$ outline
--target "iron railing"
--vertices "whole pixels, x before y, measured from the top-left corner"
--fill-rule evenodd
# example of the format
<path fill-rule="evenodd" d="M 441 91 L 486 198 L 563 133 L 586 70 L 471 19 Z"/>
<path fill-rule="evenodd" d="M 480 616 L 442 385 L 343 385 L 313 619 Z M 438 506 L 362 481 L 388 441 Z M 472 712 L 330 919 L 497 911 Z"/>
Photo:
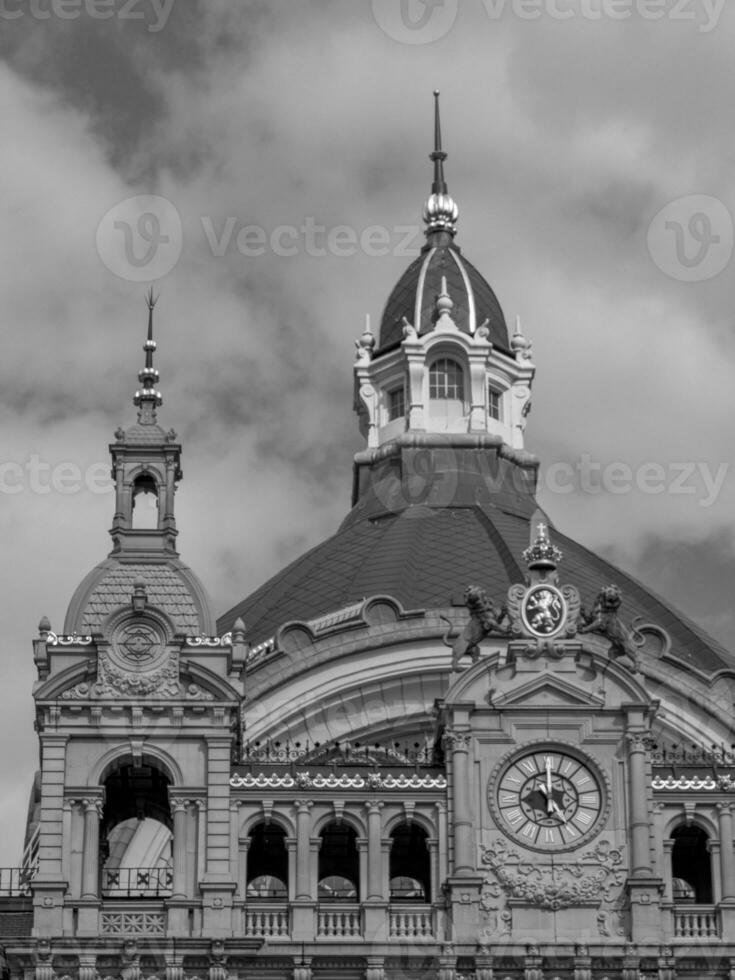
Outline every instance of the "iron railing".
<path fill-rule="evenodd" d="M 105 898 L 153 898 L 170 896 L 172 892 L 173 878 L 173 872 L 169 866 L 148 868 L 129 868 L 103 869 L 102 876 L 102 893 Z"/>

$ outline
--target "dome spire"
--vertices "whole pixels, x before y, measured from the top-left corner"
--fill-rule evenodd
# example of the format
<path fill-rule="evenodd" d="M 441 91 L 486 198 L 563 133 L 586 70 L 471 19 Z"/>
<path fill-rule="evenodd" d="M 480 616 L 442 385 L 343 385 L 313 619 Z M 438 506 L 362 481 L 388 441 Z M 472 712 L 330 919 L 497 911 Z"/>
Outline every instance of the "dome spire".
<path fill-rule="evenodd" d="M 133 401 L 138 410 L 138 422 L 143 425 L 156 423 L 156 408 L 162 404 L 162 396 L 155 386 L 159 379 L 159 372 L 153 366 L 153 356 L 157 346 L 153 338 L 153 311 L 158 300 L 158 296 L 154 298 L 152 287 L 146 297 L 146 303 L 148 310 L 148 327 L 147 338 L 143 346 L 145 354 L 145 366 L 138 374 L 138 379 L 143 387 L 135 392 Z"/>
<path fill-rule="evenodd" d="M 459 208 L 449 194 L 444 172 L 444 163 L 448 155 L 442 150 L 439 90 L 434 90 L 435 105 L 434 118 L 434 149 L 429 156 L 434 165 L 434 177 L 432 185 L 432 192 L 423 209 L 423 219 L 427 226 L 426 234 L 430 244 L 441 244 L 445 242 L 445 236 L 455 237 Z"/>

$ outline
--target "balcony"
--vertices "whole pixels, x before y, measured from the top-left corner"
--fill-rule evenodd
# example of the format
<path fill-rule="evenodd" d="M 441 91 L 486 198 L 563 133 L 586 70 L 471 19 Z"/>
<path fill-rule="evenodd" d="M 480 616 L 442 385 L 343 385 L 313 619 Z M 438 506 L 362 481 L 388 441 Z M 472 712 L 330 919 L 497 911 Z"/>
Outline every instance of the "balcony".
<path fill-rule="evenodd" d="M 434 918 L 434 911 L 430 905 L 392 905 L 389 910 L 389 934 L 391 939 L 424 939 L 431 940 L 435 937 Z"/>
<path fill-rule="evenodd" d="M 247 905 L 244 910 L 244 933 L 246 937 L 271 939 L 276 938 L 289 938 L 290 934 L 289 907 L 281 903 L 260 903 Z"/>
<path fill-rule="evenodd" d="M 104 898 L 150 898 L 154 899 L 167 897 L 172 894 L 173 876 L 171 868 L 164 866 L 149 868 L 128 868 L 104 869 L 102 873 L 102 883 L 101 890 Z"/>
<path fill-rule="evenodd" d="M 336 903 L 332 905 L 319 905 L 317 911 L 317 938 L 338 939 L 353 938 L 358 939 L 362 937 L 362 923 L 361 910 L 359 905 Z"/>
<path fill-rule="evenodd" d="M 720 934 L 718 914 L 714 906 L 708 905 L 689 905 L 685 906 L 674 907 L 673 911 L 674 925 L 674 938 L 718 938 Z"/>

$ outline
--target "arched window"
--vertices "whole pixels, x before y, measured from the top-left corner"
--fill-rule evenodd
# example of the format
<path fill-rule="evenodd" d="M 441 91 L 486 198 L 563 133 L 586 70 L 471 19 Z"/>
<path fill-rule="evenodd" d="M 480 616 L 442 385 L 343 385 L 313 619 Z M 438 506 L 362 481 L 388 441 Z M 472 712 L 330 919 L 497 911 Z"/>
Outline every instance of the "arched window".
<path fill-rule="evenodd" d="M 708 845 L 709 838 L 706 832 L 697 826 L 679 826 L 670 834 L 674 842 L 671 855 L 674 898 L 675 903 L 712 904 L 713 898 L 711 863 Z"/>
<path fill-rule="evenodd" d="M 138 765 L 128 758 L 119 761 L 104 781 L 105 798 L 100 831 L 100 865 L 102 873 L 102 894 L 109 897 L 156 897 L 170 895 L 173 881 L 172 866 L 172 821 L 170 807 L 168 778 L 153 762 L 144 758 Z"/>
<path fill-rule="evenodd" d="M 359 855 L 357 849 L 357 836 L 355 830 L 345 823 L 330 822 L 322 831 L 318 862 L 318 899 L 322 901 L 329 900 L 355 902 L 359 901 Z"/>
<path fill-rule="evenodd" d="M 250 833 L 250 840 L 247 853 L 246 892 L 248 899 L 286 899 L 288 891 L 288 855 L 286 847 L 286 833 L 279 825 L 264 822 L 256 825 Z"/>
<path fill-rule="evenodd" d="M 447 358 L 442 358 L 433 362 L 429 369 L 429 416 L 431 428 L 439 431 L 461 429 L 466 412 L 464 374 L 462 367 L 457 361 Z"/>
<path fill-rule="evenodd" d="M 431 365 L 429 373 L 429 395 L 431 400 L 464 400 L 464 376 L 461 366 L 454 360 L 443 358 L 436 361 Z"/>
<path fill-rule="evenodd" d="M 430 858 L 428 849 L 426 832 L 415 824 L 402 823 L 391 832 L 390 869 L 390 901 L 431 902 L 430 883 Z"/>
<path fill-rule="evenodd" d="M 156 529 L 158 525 L 158 489 L 155 481 L 150 474 L 142 474 L 134 481 L 132 491 L 132 526 L 134 530 L 145 529 Z"/>

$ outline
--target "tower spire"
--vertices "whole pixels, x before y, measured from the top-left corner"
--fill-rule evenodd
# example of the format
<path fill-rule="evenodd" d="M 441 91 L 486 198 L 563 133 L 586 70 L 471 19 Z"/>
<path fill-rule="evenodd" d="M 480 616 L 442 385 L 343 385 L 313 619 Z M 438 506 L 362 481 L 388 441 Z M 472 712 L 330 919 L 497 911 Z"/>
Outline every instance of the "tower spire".
<path fill-rule="evenodd" d="M 148 310 L 148 323 L 147 338 L 143 346 L 145 354 L 145 366 L 138 374 L 138 380 L 143 387 L 135 392 L 133 401 L 138 410 L 138 422 L 143 425 L 150 424 L 156 424 L 156 410 L 162 403 L 162 396 L 155 386 L 159 379 L 159 372 L 153 366 L 153 356 L 157 346 L 153 338 L 153 311 L 159 298 L 153 295 L 152 286 L 146 298 L 146 303 Z"/>
<path fill-rule="evenodd" d="M 425 232 L 430 244 L 445 244 L 447 235 L 451 241 L 455 234 L 459 210 L 457 205 L 449 194 L 444 172 L 444 163 L 448 155 L 442 148 L 439 90 L 434 90 L 434 148 L 429 156 L 434 165 L 434 177 L 430 195 L 423 209 L 423 219 L 427 226 Z"/>

